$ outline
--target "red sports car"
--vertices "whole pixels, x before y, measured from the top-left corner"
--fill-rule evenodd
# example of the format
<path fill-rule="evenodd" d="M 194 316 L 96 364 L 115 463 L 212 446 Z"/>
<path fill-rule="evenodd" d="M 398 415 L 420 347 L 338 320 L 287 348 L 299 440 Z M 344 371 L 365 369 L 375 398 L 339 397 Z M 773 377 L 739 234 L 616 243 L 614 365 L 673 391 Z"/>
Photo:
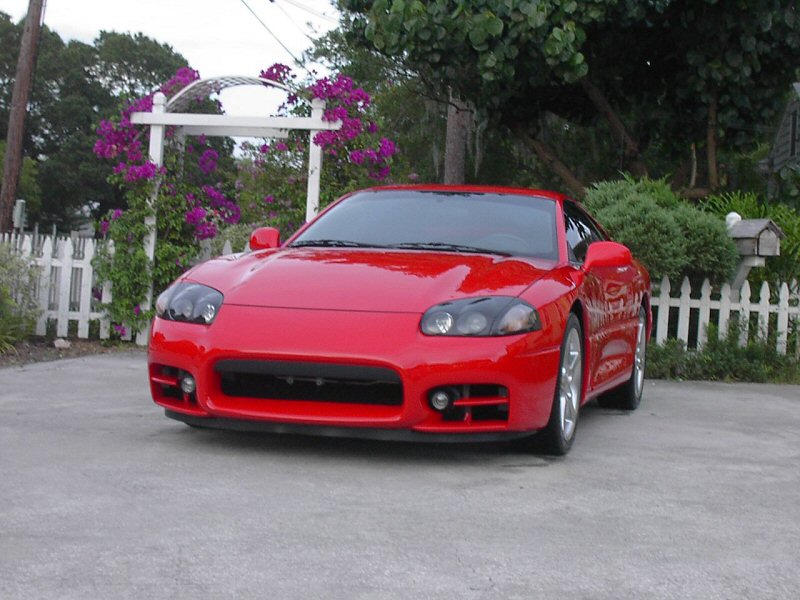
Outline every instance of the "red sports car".
<path fill-rule="evenodd" d="M 455 186 L 397 186 L 359 190 L 337 201 L 280 246 L 276 229 L 262 228 L 252 234 L 249 252 L 209 260 L 187 272 L 158 298 L 149 347 L 149 374 L 152 396 L 169 416 L 194 426 L 395 439 L 476 441 L 531 436 L 553 453 L 566 454 L 573 442 L 581 406 L 591 398 L 626 409 L 635 409 L 642 395 L 646 344 L 651 328 L 649 275 L 625 247 L 612 241 L 580 205 L 558 193 L 526 189 Z"/>

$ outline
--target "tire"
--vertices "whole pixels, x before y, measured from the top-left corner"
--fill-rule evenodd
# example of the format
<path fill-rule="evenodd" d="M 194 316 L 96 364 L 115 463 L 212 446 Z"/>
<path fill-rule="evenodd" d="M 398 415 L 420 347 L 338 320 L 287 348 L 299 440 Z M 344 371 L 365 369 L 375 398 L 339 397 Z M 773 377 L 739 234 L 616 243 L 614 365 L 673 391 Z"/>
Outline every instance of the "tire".
<path fill-rule="evenodd" d="M 566 455 L 574 441 L 583 395 L 583 384 L 584 352 L 581 326 L 577 316 L 572 312 L 567 321 L 561 346 L 558 377 L 549 420 L 547 426 L 536 435 L 535 439 L 540 449 L 549 454 L 556 455 Z"/>
<path fill-rule="evenodd" d="M 605 408 L 614 408 L 631 411 L 639 406 L 643 392 L 646 351 L 646 327 L 647 323 L 645 307 L 641 306 L 639 311 L 636 336 L 636 345 L 634 353 L 633 370 L 628 381 L 598 398 L 598 404 Z"/>

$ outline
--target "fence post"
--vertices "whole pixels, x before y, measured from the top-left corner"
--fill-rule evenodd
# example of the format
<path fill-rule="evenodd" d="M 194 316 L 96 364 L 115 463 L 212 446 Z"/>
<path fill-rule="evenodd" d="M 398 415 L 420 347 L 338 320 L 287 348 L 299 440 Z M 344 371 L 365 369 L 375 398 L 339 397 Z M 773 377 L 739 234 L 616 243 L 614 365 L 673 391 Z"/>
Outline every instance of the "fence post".
<path fill-rule="evenodd" d="M 51 293 L 51 274 L 53 258 L 53 239 L 50 237 L 46 237 L 42 245 L 42 256 L 37 262 L 41 270 L 39 274 L 38 297 L 38 301 L 40 313 L 36 326 L 36 335 L 45 336 L 48 317 L 49 305 L 49 301 Z"/>
<path fill-rule="evenodd" d="M 95 249 L 95 243 L 93 239 L 84 239 L 84 250 L 81 268 L 82 268 L 81 285 L 79 296 L 79 308 L 78 337 L 86 340 L 89 336 L 89 327 L 91 310 L 93 277 L 92 261 Z"/>
<path fill-rule="evenodd" d="M 720 297 L 720 302 L 718 326 L 718 339 L 722 339 L 727 335 L 729 327 L 729 322 L 731 310 L 731 286 L 726 282 L 721 288 Z"/>
<path fill-rule="evenodd" d="M 101 339 L 109 339 L 110 335 L 110 320 L 107 311 L 103 310 L 103 315 L 100 320 L 99 334 Z M 112 285 L 110 281 L 104 281 L 102 286 L 100 302 L 102 308 L 112 302 Z M 113 256 L 115 250 L 113 240 L 109 240 L 107 243 L 107 250 L 108 254 Z"/>
<path fill-rule="evenodd" d="M 711 293 L 711 286 L 707 277 L 702 283 L 698 324 L 697 349 L 700 350 L 706 344 L 708 333 L 708 325 L 710 321 Z"/>
<path fill-rule="evenodd" d="M 58 258 L 60 265 L 57 305 L 57 322 L 56 333 L 57 337 L 66 337 L 68 333 L 68 321 L 70 284 L 72 275 L 73 255 L 73 246 L 71 238 L 67 238 L 57 241 L 58 253 Z"/>
<path fill-rule="evenodd" d="M 758 322 L 758 336 L 764 340 L 766 340 L 769 332 L 769 322 L 771 289 L 766 281 L 762 283 L 759 297 L 759 301 L 757 306 Z"/>
<path fill-rule="evenodd" d="M 661 345 L 667 338 L 668 332 L 670 305 L 670 282 L 666 275 L 662 279 L 660 286 L 658 308 L 659 306 L 657 321 L 656 342 Z"/>
<path fill-rule="evenodd" d="M 787 353 L 789 314 L 789 286 L 784 282 L 781 286 L 779 292 L 779 299 L 777 317 L 777 336 L 776 349 L 779 354 L 784 355 Z"/>
<path fill-rule="evenodd" d="M 750 304 L 751 292 L 750 286 L 748 281 L 745 281 L 741 289 L 739 306 L 740 305 L 739 317 L 740 330 L 739 343 L 740 347 L 746 346 L 748 342 L 749 334 Z"/>
<path fill-rule="evenodd" d="M 688 333 L 689 329 L 690 313 L 691 287 L 688 277 L 684 277 L 680 291 L 678 325 L 677 335 L 678 339 L 688 345 L 689 338 Z"/>

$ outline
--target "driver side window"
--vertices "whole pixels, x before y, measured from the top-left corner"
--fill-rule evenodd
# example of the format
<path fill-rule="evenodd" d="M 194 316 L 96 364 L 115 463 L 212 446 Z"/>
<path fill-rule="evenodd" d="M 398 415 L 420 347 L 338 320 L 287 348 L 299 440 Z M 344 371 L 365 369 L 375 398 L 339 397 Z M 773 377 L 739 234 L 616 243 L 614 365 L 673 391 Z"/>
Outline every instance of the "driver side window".
<path fill-rule="evenodd" d="M 585 259 L 588 246 L 595 241 L 603 241 L 605 237 L 594 224 L 587 214 L 571 201 L 564 201 L 564 210 L 566 234 L 566 238 L 570 262 L 583 263 Z"/>

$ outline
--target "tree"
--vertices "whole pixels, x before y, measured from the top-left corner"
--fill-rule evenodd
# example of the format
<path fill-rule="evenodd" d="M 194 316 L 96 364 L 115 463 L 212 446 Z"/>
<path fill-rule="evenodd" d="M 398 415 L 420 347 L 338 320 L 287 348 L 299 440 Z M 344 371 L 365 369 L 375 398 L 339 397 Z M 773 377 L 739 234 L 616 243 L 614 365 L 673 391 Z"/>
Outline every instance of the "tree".
<path fill-rule="evenodd" d="M 94 41 L 96 60 L 90 71 L 107 91 L 115 97 L 128 100 L 144 96 L 159 86 L 181 67 L 188 64 L 185 58 L 167 44 L 160 43 L 140 32 L 135 34 L 102 31 Z"/>
<path fill-rule="evenodd" d="M 106 213 L 108 209 L 124 205 L 124 199 L 119 189 L 107 181 L 107 170 L 96 160 L 92 150 L 95 139 L 95 129 L 101 120 L 114 114 L 132 91 L 145 90 L 149 92 L 171 76 L 179 66 L 187 64 L 185 59 L 169 47 L 140 34 L 136 35 L 102 32 L 93 45 L 75 41 L 64 42 L 59 35 L 45 26 L 42 30 L 38 61 L 28 111 L 24 141 L 24 156 L 36 162 L 36 181 L 41 191 L 40 207 L 29 206 L 29 222 L 71 227 L 77 220 Z M 10 104 L 10 88 L 19 45 L 20 25 L 14 24 L 6 14 L 0 12 L 0 85 L 0 120 L 0 137 L 5 138 Z"/>
<path fill-rule="evenodd" d="M 609 172 L 621 167 L 635 174 L 673 172 L 689 157 L 692 145 L 706 148 L 706 189 L 719 186 L 719 149 L 747 149 L 759 139 L 750 122 L 770 123 L 776 114 L 782 93 L 794 76 L 791 66 L 800 48 L 800 21 L 793 3 L 776 0 L 594 0 L 590 1 L 472 0 L 449 1 L 385 0 L 369 3 L 358 0 L 341 0 L 351 28 L 375 48 L 389 56 L 401 56 L 405 65 L 436 89 L 451 89 L 486 113 L 534 151 L 575 193 L 581 193 L 586 185 L 548 142 L 547 115 L 555 115 L 571 125 L 598 127 L 601 122 L 619 160 L 609 165 Z"/>
<path fill-rule="evenodd" d="M 341 27 L 314 41 L 314 45 L 306 54 L 306 60 L 324 64 L 331 70 L 349 73 L 372 97 L 381 130 L 391 132 L 398 147 L 398 154 L 393 158 L 392 179 L 398 182 L 440 182 L 444 179 L 447 113 L 450 103 L 447 89 L 426 84 L 417 72 L 409 69 L 397 56 L 387 56 L 377 51 L 373 46 L 364 44 L 360 34 L 345 27 Z M 470 114 L 464 180 L 472 182 L 501 182 L 511 185 L 533 185 L 541 179 L 527 152 L 519 152 L 513 139 L 502 129 L 489 127 L 483 115 Z"/>

